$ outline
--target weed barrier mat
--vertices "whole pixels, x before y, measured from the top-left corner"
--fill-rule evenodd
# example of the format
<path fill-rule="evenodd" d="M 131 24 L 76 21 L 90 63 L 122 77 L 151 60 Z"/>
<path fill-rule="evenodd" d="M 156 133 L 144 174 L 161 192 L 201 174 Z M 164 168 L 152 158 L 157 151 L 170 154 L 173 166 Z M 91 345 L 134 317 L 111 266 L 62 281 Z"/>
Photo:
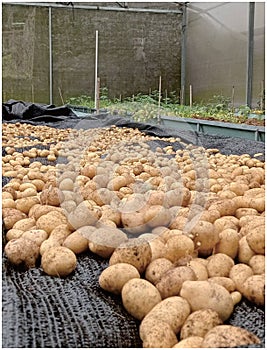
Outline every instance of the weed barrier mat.
<path fill-rule="evenodd" d="M 143 345 L 138 334 L 139 322 L 129 315 L 123 307 L 120 297 L 115 296 L 102 290 L 97 282 L 100 274 L 108 265 L 108 261 L 88 252 L 78 255 L 78 262 L 76 270 L 66 278 L 57 278 L 46 275 L 40 267 L 24 270 L 11 266 L 3 253 L 2 260 L 2 348 L 9 348 L 105 348 L 139 348 Z M 86 119 L 69 118 L 44 122 L 43 120 L 23 120 L 15 118 L 4 122 L 23 122 L 38 125 L 45 125 L 62 129 L 71 127 L 79 129 L 102 128 L 114 125 L 121 127 L 137 128 L 147 134 L 162 137 L 178 137 L 186 143 L 190 143 L 208 148 L 218 148 L 222 154 L 242 154 L 246 153 L 252 156 L 257 153 L 261 153 L 264 160 L 265 152 L 264 143 L 234 138 L 205 135 L 200 133 L 185 131 L 181 132 L 168 129 L 158 126 L 130 122 L 122 118 L 105 115 L 91 116 Z M 244 347 L 265 348 L 265 313 L 264 308 L 258 307 L 244 299 L 236 307 L 234 312 L 227 323 L 242 327 L 252 332 L 260 338 L 261 344 Z M 156 140 L 151 142 L 151 149 L 161 146 L 166 146 L 166 141 Z M 3 185 L 8 182 L 10 178 L 2 178 Z M 3 246 L 4 244 L 5 231 L 3 227 Z M 174 149 L 178 145 L 171 143 Z"/>

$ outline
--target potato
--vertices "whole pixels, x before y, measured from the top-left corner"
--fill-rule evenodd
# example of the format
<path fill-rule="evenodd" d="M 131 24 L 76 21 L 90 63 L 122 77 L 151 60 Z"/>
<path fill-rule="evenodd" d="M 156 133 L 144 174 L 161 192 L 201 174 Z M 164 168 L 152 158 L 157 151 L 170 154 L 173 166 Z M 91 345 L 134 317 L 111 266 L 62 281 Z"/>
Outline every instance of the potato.
<path fill-rule="evenodd" d="M 193 259 L 186 265 L 189 267 L 194 271 L 196 278 L 196 280 L 207 280 L 208 278 L 208 272 L 206 266 L 205 266 L 199 261 Z"/>
<path fill-rule="evenodd" d="M 91 226 L 95 225 L 99 218 L 100 218 L 101 214 L 100 210 L 97 209 L 92 207 L 87 201 L 83 201 L 76 207 L 74 211 L 68 214 L 67 217 L 69 223 L 74 230 L 76 230 L 84 226 Z"/>
<path fill-rule="evenodd" d="M 244 288 L 244 284 L 247 278 L 253 275 L 253 271 L 251 267 L 245 264 L 241 263 L 234 265 L 230 271 L 229 276 L 229 278 L 231 278 L 235 284 L 237 291 L 243 293 Z"/>
<path fill-rule="evenodd" d="M 14 224 L 13 228 L 16 229 L 24 231 L 26 231 L 32 228 L 36 224 L 35 219 L 31 218 L 24 218 L 26 219 L 22 219 L 18 221 Z"/>
<path fill-rule="evenodd" d="M 220 212 L 218 210 L 214 209 L 213 210 L 207 209 L 202 212 L 200 218 L 201 221 L 207 221 L 211 223 L 213 223 L 218 219 L 220 218 Z"/>
<path fill-rule="evenodd" d="M 140 278 L 140 275 L 137 269 L 132 265 L 125 263 L 119 263 L 107 267 L 106 269 L 102 271 L 99 277 L 99 284 L 101 288 L 109 292 L 116 294 L 120 294 L 125 283 L 132 279 L 136 278 Z"/>
<path fill-rule="evenodd" d="M 241 264 L 242 263 L 248 264 L 249 260 L 256 254 L 250 247 L 248 244 L 246 237 L 247 236 L 243 236 L 239 241 L 238 259 L 238 260 Z"/>
<path fill-rule="evenodd" d="M 151 253 L 151 249 L 149 244 L 146 240 L 135 238 L 133 238 L 124 243 L 120 244 L 114 251 L 111 256 L 109 261 L 109 265 L 113 265 L 119 263 L 128 263 L 136 267 L 140 274 L 144 272 L 146 268 L 151 261 L 152 254 Z"/>
<path fill-rule="evenodd" d="M 108 258 L 111 256 L 115 249 L 128 240 L 127 236 L 123 231 L 116 228 L 110 228 L 112 227 L 108 228 L 100 228 L 94 231 L 90 236 L 89 244 L 89 248 L 92 252 L 97 254 L 104 258 Z"/>
<path fill-rule="evenodd" d="M 12 199 L 14 198 L 6 198 L 8 199 L 3 199 L 2 202 L 2 208 L 16 208 L 16 202 Z"/>
<path fill-rule="evenodd" d="M 148 313 L 142 321 L 139 329 L 141 338 L 142 338 L 145 331 L 151 322 L 151 319 L 155 319 L 158 321 L 162 321 L 168 323 L 176 335 L 179 331 L 190 313 L 190 307 L 188 302 L 183 298 L 179 296 L 174 296 L 165 299 L 160 302 Z"/>
<path fill-rule="evenodd" d="M 64 196 L 62 192 L 59 188 L 50 186 L 50 187 L 42 190 L 40 197 L 40 203 L 44 205 L 50 205 L 58 207 L 63 200 L 64 200 Z"/>
<path fill-rule="evenodd" d="M 15 201 L 16 207 L 19 210 L 25 213 L 26 214 L 28 214 L 30 210 L 35 204 L 39 204 L 40 202 L 39 198 L 37 196 L 33 196 L 31 197 L 30 197 L 18 199 Z"/>
<path fill-rule="evenodd" d="M 159 291 L 162 299 L 164 299 L 172 296 L 179 295 L 182 285 L 184 281 L 191 280 L 195 281 L 196 280 L 196 276 L 194 272 L 190 267 L 186 266 L 179 266 L 171 269 L 164 273 L 159 280 L 156 285 L 156 287 Z"/>
<path fill-rule="evenodd" d="M 159 226 L 165 226 L 167 227 L 171 220 L 171 215 L 168 209 L 167 209 L 160 205 L 155 205 L 148 207 L 144 214 L 144 221 L 149 227 L 153 228 Z"/>
<path fill-rule="evenodd" d="M 67 236 L 64 240 L 62 244 L 62 246 L 66 247 L 73 251 L 75 254 L 79 254 L 87 250 L 89 242 L 87 238 L 86 238 L 77 230 Z"/>
<path fill-rule="evenodd" d="M 256 209 L 250 208 L 238 208 L 236 211 L 236 215 L 235 213 L 236 218 L 240 219 L 242 216 L 253 215 L 255 216 L 259 214 L 258 213 Z"/>
<path fill-rule="evenodd" d="M 3 208 L 2 211 L 2 216 L 4 224 L 5 229 L 8 230 L 12 228 L 17 221 L 27 218 L 26 214 L 22 212 L 17 209 L 13 208 Z"/>
<path fill-rule="evenodd" d="M 63 215 L 63 210 L 60 208 L 59 208 L 49 205 L 36 204 L 30 209 L 29 213 L 29 217 L 33 217 L 36 221 L 37 220 L 42 216 L 47 214 L 52 211 L 54 212 L 57 211 L 62 213 Z"/>
<path fill-rule="evenodd" d="M 236 197 L 232 199 L 226 199 L 218 200 L 214 203 L 210 205 L 209 210 L 214 210 L 212 209 L 219 210 L 221 218 L 223 216 L 234 216 L 237 208 L 237 204 L 235 200 Z"/>
<path fill-rule="evenodd" d="M 58 247 L 54 247 L 46 250 L 42 256 L 41 262 L 41 266 L 45 273 L 52 276 L 64 277 L 72 273 L 75 269 L 77 264 L 77 260 L 75 254 L 69 249 L 65 247 L 60 246 Z"/>
<path fill-rule="evenodd" d="M 203 339 L 204 338 L 196 336 L 192 336 L 178 342 L 178 343 L 173 346 L 173 348 L 201 348 L 201 346 Z"/>
<path fill-rule="evenodd" d="M 105 205 L 104 207 L 103 205 L 101 209 L 102 211 L 101 219 L 107 219 L 113 221 L 116 225 L 117 227 L 120 226 L 121 222 L 121 215 L 119 211 L 109 205 Z"/>
<path fill-rule="evenodd" d="M 256 216 L 246 215 L 248 216 L 244 216 L 239 219 L 239 226 L 240 226 L 242 230 L 242 228 L 248 226 L 246 225 L 251 225 L 251 229 L 252 228 L 265 223 L 265 220 L 260 216 Z M 245 234 L 247 234 L 246 232 Z"/>
<path fill-rule="evenodd" d="M 247 278 L 244 283 L 243 288 L 243 295 L 250 301 L 256 304 L 257 305 L 263 306 L 265 303 L 265 276 L 266 275 L 263 274 L 259 275 L 254 275 Z"/>
<path fill-rule="evenodd" d="M 227 255 L 231 258 L 233 259 L 237 256 L 239 245 L 239 237 L 238 233 L 235 229 L 227 228 L 229 229 L 225 229 L 219 233 L 219 241 L 215 246 L 214 251 L 215 255 L 217 253 L 222 253 Z"/>
<path fill-rule="evenodd" d="M 252 269 L 254 274 L 257 275 L 264 274 L 265 272 L 265 256 L 263 255 L 258 254 L 253 256 L 252 256 L 248 263 L 248 264 Z"/>
<path fill-rule="evenodd" d="M 122 225 L 129 233 L 136 234 L 147 232 L 148 227 L 145 222 L 144 214 L 147 209 L 144 196 L 143 194 L 138 193 L 132 195 L 128 197 L 126 203 L 122 202 L 120 206 L 119 205 L 119 210 L 121 214 L 121 219 Z"/>
<path fill-rule="evenodd" d="M 156 259 L 151 261 L 151 262 L 147 267 L 145 273 L 145 277 L 147 280 L 155 285 L 163 275 L 163 274 L 169 270 L 174 266 L 172 262 L 169 260 L 165 258 L 158 258 Z"/>
<path fill-rule="evenodd" d="M 36 228 L 38 229 L 42 229 L 44 230 L 50 235 L 53 229 L 60 225 L 65 224 L 67 224 L 67 220 L 66 220 L 65 216 L 57 211 L 52 211 L 47 214 L 41 216 L 36 222 Z"/>
<path fill-rule="evenodd" d="M 48 235 L 46 231 L 42 230 L 35 229 L 31 229 L 24 232 L 23 233 L 21 237 L 24 238 L 28 239 L 32 241 L 37 245 L 40 247 L 44 240 L 45 241 L 48 237 Z"/>
<path fill-rule="evenodd" d="M 191 238 L 190 238 L 186 235 L 175 235 L 177 236 L 172 236 L 167 240 L 165 257 L 168 259 L 173 263 L 177 262 L 180 258 L 190 255 L 192 256 L 194 252 L 194 244 Z"/>
<path fill-rule="evenodd" d="M 243 196 L 245 192 L 249 190 L 249 186 L 247 184 L 243 183 L 235 182 L 231 182 L 229 185 L 229 189 L 234 192 L 237 196 Z"/>
<path fill-rule="evenodd" d="M 68 225 L 66 223 L 62 223 L 64 224 L 57 225 L 51 232 L 49 236 L 49 238 L 59 242 L 61 246 L 65 240 L 71 233 L 72 232 Z"/>
<path fill-rule="evenodd" d="M 185 321 L 181 329 L 180 335 L 180 339 L 183 339 L 194 336 L 200 337 L 204 337 L 208 331 L 212 329 L 214 327 L 223 323 L 217 312 L 211 309 L 207 309 L 203 308 L 205 309 L 198 310 L 191 313 Z"/>
<path fill-rule="evenodd" d="M 253 229 L 246 235 L 246 239 L 249 246 L 256 254 L 265 254 L 265 225 L 260 225 Z"/>
<path fill-rule="evenodd" d="M 61 246 L 60 242 L 58 240 L 50 239 L 49 238 L 45 240 L 41 243 L 40 248 L 40 255 L 43 255 L 45 252 L 46 251 L 52 248 Z"/>
<path fill-rule="evenodd" d="M 39 255 L 39 246 L 34 242 L 28 239 L 20 237 L 21 238 L 10 240 L 6 245 L 4 249 L 6 255 L 8 259 L 12 264 L 17 265 L 23 264 L 28 268 L 30 268 L 35 267 L 36 261 Z"/>
<path fill-rule="evenodd" d="M 249 203 L 250 208 L 255 209 L 253 210 L 257 210 L 257 212 L 261 213 L 265 211 L 265 198 L 263 197 L 259 198 L 251 198 L 250 202 Z"/>
<path fill-rule="evenodd" d="M 260 344 L 260 339 L 256 336 L 245 329 L 238 327 L 230 325 L 218 325 L 213 328 L 206 334 L 202 343 L 202 348 L 224 348 L 222 347 L 228 348 L 239 347 L 243 345 Z"/>
<path fill-rule="evenodd" d="M 232 229 L 237 231 L 239 226 L 239 222 L 238 219 L 233 216 L 225 216 L 218 219 L 214 222 L 214 228 L 216 232 L 216 233 L 220 234 L 223 230 L 228 229 Z"/>
<path fill-rule="evenodd" d="M 209 277 L 208 280 L 210 282 L 214 282 L 222 286 L 226 289 L 231 293 L 231 292 L 235 291 L 235 284 L 232 279 L 228 278 L 229 277 L 219 276 Z"/>
<path fill-rule="evenodd" d="M 16 239 L 21 237 L 24 232 L 24 231 L 16 229 L 11 229 L 7 231 L 6 236 L 7 241 L 10 241 L 12 239 Z"/>
<path fill-rule="evenodd" d="M 223 287 L 213 282 L 205 281 L 185 281 L 182 286 L 180 293 L 180 296 L 186 299 L 190 305 L 192 311 L 196 311 L 204 308 L 208 308 L 212 309 L 217 312 L 222 320 L 223 321 L 227 320 L 233 312 L 233 302 L 230 293 Z"/>
<path fill-rule="evenodd" d="M 165 322 L 157 320 L 151 319 L 154 323 L 149 324 L 149 326 L 142 330 L 143 349 L 144 348 L 170 348 L 175 344 L 177 343 L 177 338 L 174 332 L 169 324 Z"/>
<path fill-rule="evenodd" d="M 121 293 L 122 301 L 123 305 L 128 312 L 134 317 L 139 320 L 141 320 L 148 314 L 151 309 L 161 301 L 161 297 L 159 292 L 155 286 L 151 283 L 143 279 L 139 278 L 133 278 L 126 282 L 123 287 Z"/>
<path fill-rule="evenodd" d="M 216 244 L 219 240 L 219 235 L 215 232 L 213 224 L 209 222 L 200 220 L 193 228 L 190 232 L 194 237 L 194 242 L 200 256 L 202 255 L 204 256 L 209 255 L 212 250 Z"/>
<path fill-rule="evenodd" d="M 151 261 L 152 261 L 159 258 L 165 257 L 166 255 L 167 248 L 166 247 L 162 240 L 163 239 L 157 238 L 155 239 L 149 241 L 149 242 L 151 250 L 152 258 L 151 256 Z"/>
<path fill-rule="evenodd" d="M 238 304 L 242 299 L 242 295 L 241 293 L 237 291 L 233 291 L 232 293 L 231 291 L 231 295 L 234 305 Z"/>
<path fill-rule="evenodd" d="M 234 265 L 234 263 L 233 259 L 228 256 L 228 255 L 220 253 L 218 253 L 208 257 L 208 263 L 206 267 L 208 272 L 208 276 L 211 277 L 219 276 L 222 277 L 228 277 L 231 269 Z"/>

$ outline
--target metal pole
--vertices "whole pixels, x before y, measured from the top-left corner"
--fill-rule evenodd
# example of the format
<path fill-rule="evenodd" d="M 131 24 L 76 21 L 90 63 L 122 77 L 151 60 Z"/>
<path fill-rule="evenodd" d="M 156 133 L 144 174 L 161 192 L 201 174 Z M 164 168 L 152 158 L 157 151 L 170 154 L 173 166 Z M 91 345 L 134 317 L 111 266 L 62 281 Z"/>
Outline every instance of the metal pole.
<path fill-rule="evenodd" d="M 187 17 L 187 4 L 185 3 L 183 3 L 183 8 L 182 25 L 182 29 L 181 48 L 181 93 L 182 91 L 181 98 L 182 104 L 184 103 L 185 99 L 185 89 L 184 89 L 186 82 L 186 37 Z"/>
<path fill-rule="evenodd" d="M 255 7 L 255 3 L 250 1 L 249 6 L 249 20 L 248 37 L 248 41 L 247 62 L 247 85 L 246 90 L 247 88 L 246 95 L 246 102 L 247 106 L 251 108 L 252 106 L 252 92 L 253 72 L 253 59 L 254 39 L 254 21 Z"/>
<path fill-rule="evenodd" d="M 97 97 L 98 81 L 98 30 L 96 30 L 96 39 L 95 56 L 95 109 L 97 109 Z"/>
<path fill-rule="evenodd" d="M 53 67 L 52 42 L 52 9 L 53 8 L 49 7 L 49 98 L 50 104 L 53 104 Z"/>

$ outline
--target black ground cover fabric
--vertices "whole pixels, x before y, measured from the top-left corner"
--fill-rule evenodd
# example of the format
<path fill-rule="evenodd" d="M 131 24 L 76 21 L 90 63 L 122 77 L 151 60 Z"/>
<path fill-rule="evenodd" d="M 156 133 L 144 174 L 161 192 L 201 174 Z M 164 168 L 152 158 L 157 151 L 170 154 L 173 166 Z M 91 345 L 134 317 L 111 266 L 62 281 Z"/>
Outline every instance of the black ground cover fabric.
<path fill-rule="evenodd" d="M 98 283 L 99 274 L 108 265 L 107 261 L 91 253 L 87 252 L 78 256 L 78 265 L 75 271 L 69 276 L 65 278 L 59 278 L 47 276 L 40 267 L 26 270 L 15 268 L 10 265 L 3 252 L 2 267 L 2 348 L 59 348 L 63 347 L 68 348 L 108 348 L 113 347 L 120 348 L 137 348 L 142 346 L 138 333 L 138 322 L 126 312 L 121 303 L 121 299 L 102 290 Z M 47 125 L 52 127 L 63 128 L 71 127 L 79 129 L 102 128 L 114 125 L 121 127 L 129 127 L 136 128 L 150 135 L 165 137 L 178 137 L 186 143 L 190 143 L 208 148 L 218 148 L 222 154 L 242 154 L 247 153 L 252 156 L 256 153 L 263 153 L 262 159 L 265 155 L 264 143 L 235 138 L 207 135 L 200 133 L 167 129 L 159 125 L 153 125 L 137 123 L 117 116 L 116 117 L 105 114 L 80 119 L 75 116 L 65 116 L 61 119 L 39 120 L 28 119 L 22 114 L 23 118 L 16 116 L 6 120 L 3 114 L 3 122 L 23 122 L 38 125 Z M 260 308 L 243 299 L 235 308 L 234 312 L 228 321 L 229 324 L 245 328 L 257 335 L 261 340 L 262 344 L 245 347 L 265 347 L 265 315 L 264 308 Z M 162 140 L 149 141 L 151 149 L 169 144 Z M 6 184 L 11 179 L 2 177 L 2 185 Z M 173 149 L 179 149 L 180 143 L 172 143 Z M 3 227 L 3 247 L 5 243 L 5 231 Z"/>

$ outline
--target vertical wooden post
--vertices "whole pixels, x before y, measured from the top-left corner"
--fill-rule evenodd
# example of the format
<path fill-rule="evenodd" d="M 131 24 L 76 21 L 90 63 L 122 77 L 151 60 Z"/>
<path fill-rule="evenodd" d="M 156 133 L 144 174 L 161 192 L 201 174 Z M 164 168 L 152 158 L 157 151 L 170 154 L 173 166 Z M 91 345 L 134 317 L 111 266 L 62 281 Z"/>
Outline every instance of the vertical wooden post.
<path fill-rule="evenodd" d="M 193 101 L 192 92 L 192 85 L 190 85 L 190 93 L 189 91 L 190 95 L 190 108 L 192 108 Z"/>
<path fill-rule="evenodd" d="M 261 95 L 260 100 L 260 109 L 262 112 L 263 108 L 263 104 L 264 92 L 264 80 L 262 80 L 261 83 L 261 90 L 260 97 Z"/>
<path fill-rule="evenodd" d="M 97 88 L 96 103 L 96 113 L 99 114 L 100 106 L 100 79 L 98 76 L 97 81 Z"/>
<path fill-rule="evenodd" d="M 62 93 L 60 87 L 58 87 L 60 97 L 63 105 L 65 104 L 64 101 Z"/>
<path fill-rule="evenodd" d="M 232 86 L 232 112 L 234 112 L 234 102 L 235 92 L 235 88 L 236 87 Z"/>
<path fill-rule="evenodd" d="M 97 109 L 97 96 L 98 80 L 98 30 L 96 30 L 96 35 L 95 52 L 95 109 Z"/>
<path fill-rule="evenodd" d="M 161 88 L 162 90 L 161 86 L 162 82 L 161 81 L 161 75 L 159 78 L 159 87 L 158 91 L 159 89 L 158 102 L 158 124 L 160 121 L 160 113 L 161 97 Z"/>

